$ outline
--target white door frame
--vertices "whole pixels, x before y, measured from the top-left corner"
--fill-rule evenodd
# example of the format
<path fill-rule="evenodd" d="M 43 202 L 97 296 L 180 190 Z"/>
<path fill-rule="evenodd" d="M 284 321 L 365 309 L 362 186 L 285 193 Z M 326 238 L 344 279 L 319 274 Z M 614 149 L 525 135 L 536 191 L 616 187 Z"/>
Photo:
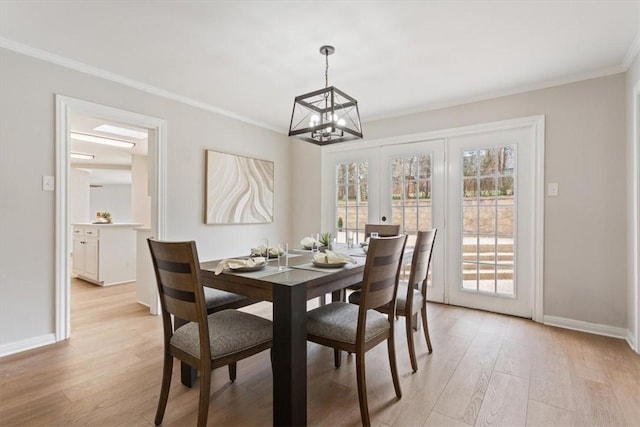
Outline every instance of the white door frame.
<path fill-rule="evenodd" d="M 629 264 L 629 278 L 633 303 L 631 317 L 632 325 L 629 325 L 629 330 L 627 340 L 628 344 L 640 355 L 640 82 L 633 87 L 633 103 L 631 123 L 632 127 L 631 156 L 631 170 L 629 173 L 631 178 L 630 199 L 631 206 L 630 233 L 631 238 L 630 247 Z"/>
<path fill-rule="evenodd" d="M 535 198 L 534 217 L 534 245 L 535 249 L 533 275 L 532 319 L 537 322 L 543 322 L 544 308 L 543 282 L 544 256 L 544 157 L 545 115 L 539 115 L 461 127 L 373 140 L 338 144 L 323 147 L 321 152 L 322 170 L 326 170 L 328 159 L 332 157 L 330 153 L 363 149 L 388 145 L 439 139 L 485 132 L 527 127 L 532 129 L 535 158 L 534 163 L 535 174 L 534 185 Z M 332 212 L 332 200 L 333 188 L 322 181 L 322 212 Z M 330 229 L 333 220 L 329 218 L 329 214 L 323 214 L 322 219 L 321 229 Z M 448 284 L 448 279 L 445 275 L 444 281 Z M 445 217 L 445 228 L 447 227 Z M 447 251 L 445 247 L 445 255 Z"/>
<path fill-rule="evenodd" d="M 71 322 L 70 315 L 70 281 L 68 227 L 68 180 L 70 164 L 69 157 L 70 145 L 69 138 L 71 113 L 88 115 L 152 130 L 156 137 L 149 140 L 149 185 L 151 196 L 151 234 L 160 239 L 166 235 L 166 162 L 167 122 L 164 120 L 90 102 L 56 94 L 56 175 L 58 183 L 56 187 L 56 229 L 55 236 L 56 242 L 55 305 L 56 327 L 55 332 L 56 342 L 69 338 Z M 159 307 L 155 307 L 155 312 L 159 312 Z"/>

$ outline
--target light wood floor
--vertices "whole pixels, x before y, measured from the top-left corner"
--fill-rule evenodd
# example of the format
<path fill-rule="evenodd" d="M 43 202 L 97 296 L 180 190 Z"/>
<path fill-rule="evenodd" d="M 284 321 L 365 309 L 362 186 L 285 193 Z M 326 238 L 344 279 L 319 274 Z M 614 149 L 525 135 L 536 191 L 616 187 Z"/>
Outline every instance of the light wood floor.
<path fill-rule="evenodd" d="M 543 326 L 526 320 L 432 303 L 429 307 L 433 353 L 428 356 L 423 337 L 417 335 L 419 371 L 412 374 L 406 347 L 403 322 L 399 322 L 397 349 L 403 397 L 396 401 L 389 371 L 385 344 L 367 353 L 367 377 L 372 424 L 379 426 L 457 426 L 480 425 L 531 426 L 640 426 L 640 357 L 631 351 L 625 341 Z M 0 426 L 82 425 L 99 426 L 152 426 L 160 386 L 162 343 L 160 318 L 147 315 L 148 310 L 136 303 L 134 284 L 101 288 L 74 279 L 72 286 L 72 338 L 65 342 L 0 359 Z M 258 426 L 271 425 L 271 394 L 272 380 L 268 351 L 238 364 L 238 377 L 236 383 L 229 383 L 226 368 L 213 372 L 209 425 Z M 334 369 L 332 350 L 309 343 L 308 348 L 308 419 L 311 426 L 360 425 L 353 356 L 345 360 L 340 369 Z M 198 387 L 188 390 L 180 384 L 176 365 L 164 426 L 196 425 Z M 269 317 L 270 304 L 262 303 L 251 307 L 251 311 Z"/>

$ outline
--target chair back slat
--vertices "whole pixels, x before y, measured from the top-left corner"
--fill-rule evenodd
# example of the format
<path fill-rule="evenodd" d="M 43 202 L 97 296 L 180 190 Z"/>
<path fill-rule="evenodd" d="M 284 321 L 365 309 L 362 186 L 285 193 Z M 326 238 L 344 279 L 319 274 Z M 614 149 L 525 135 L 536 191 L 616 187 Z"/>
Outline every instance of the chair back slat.
<path fill-rule="evenodd" d="M 419 288 L 422 284 L 423 290 L 423 295 L 426 294 L 426 280 L 428 275 L 437 229 L 426 231 L 418 231 L 416 242 L 413 255 L 408 285 L 408 295 L 407 300 L 413 294 L 412 289 Z"/>
<path fill-rule="evenodd" d="M 203 291 L 200 283 L 199 264 L 195 242 L 191 241 L 185 242 L 164 242 L 148 239 L 149 246 L 151 253 L 163 314 L 171 314 L 177 317 L 188 321 L 202 323 L 206 316 L 206 310 Z"/>
<path fill-rule="evenodd" d="M 379 237 L 387 237 L 398 236 L 400 233 L 400 224 L 365 224 L 365 239 L 370 237 L 372 232 L 378 232 Z"/>
<path fill-rule="evenodd" d="M 407 237 L 405 234 L 400 236 L 386 237 L 371 240 L 369 247 L 366 262 L 363 280 L 360 305 L 361 309 L 366 310 L 379 307 L 395 301 L 402 257 Z"/>

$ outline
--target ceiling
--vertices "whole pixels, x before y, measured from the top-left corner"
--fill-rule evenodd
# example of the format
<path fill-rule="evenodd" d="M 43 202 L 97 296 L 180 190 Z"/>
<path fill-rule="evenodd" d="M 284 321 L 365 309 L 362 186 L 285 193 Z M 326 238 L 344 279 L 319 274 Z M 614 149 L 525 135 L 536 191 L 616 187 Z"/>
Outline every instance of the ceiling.
<path fill-rule="evenodd" d="M 329 60 L 329 82 L 358 99 L 363 122 L 624 71 L 638 51 L 639 9 L 638 1 L 320 1 L 126 1 L 0 1 L 0 45 L 63 60 L 73 60 L 76 67 L 106 71 L 116 80 L 281 132 L 287 132 L 294 96 L 324 87 L 324 59 L 317 50 L 322 44 L 334 44 L 336 52 Z"/>
<path fill-rule="evenodd" d="M 89 171 L 90 185 L 125 184 L 131 184 L 131 173 L 132 155 L 147 156 L 148 152 L 148 139 L 123 136 L 97 130 L 95 129 L 104 124 L 140 131 L 147 130 L 114 122 L 86 116 L 71 112 L 70 121 L 70 131 L 136 143 L 133 148 L 121 148 L 77 140 L 71 134 L 70 143 L 70 152 L 95 155 L 93 159 L 85 160 L 70 158 L 71 167 Z"/>

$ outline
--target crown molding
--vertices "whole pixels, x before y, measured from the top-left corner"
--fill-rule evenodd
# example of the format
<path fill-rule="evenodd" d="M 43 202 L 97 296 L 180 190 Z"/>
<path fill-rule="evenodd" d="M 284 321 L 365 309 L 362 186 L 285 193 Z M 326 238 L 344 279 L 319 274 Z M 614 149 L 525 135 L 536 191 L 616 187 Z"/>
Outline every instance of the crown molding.
<path fill-rule="evenodd" d="M 238 114 L 197 100 L 177 94 L 155 86 L 147 84 L 95 67 L 58 55 L 39 49 L 2 37 L 0 37 L 0 47 L 28 56 L 58 65 L 80 72 L 127 86 L 154 95 L 173 100 L 187 105 L 214 113 L 255 126 L 283 134 L 283 130 L 275 127 L 246 117 Z"/>

